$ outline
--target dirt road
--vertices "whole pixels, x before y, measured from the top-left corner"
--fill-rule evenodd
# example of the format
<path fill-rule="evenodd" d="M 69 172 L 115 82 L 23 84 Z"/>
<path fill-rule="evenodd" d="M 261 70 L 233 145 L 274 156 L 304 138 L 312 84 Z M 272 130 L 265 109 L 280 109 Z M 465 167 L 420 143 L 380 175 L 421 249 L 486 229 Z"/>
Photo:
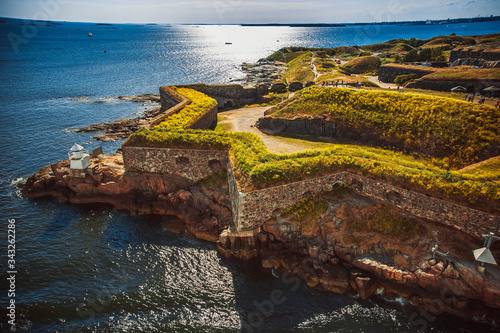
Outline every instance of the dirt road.
<path fill-rule="evenodd" d="M 306 141 L 296 140 L 272 136 L 262 133 L 258 128 L 254 127 L 255 124 L 258 119 L 264 116 L 264 112 L 271 107 L 253 107 L 249 108 L 244 108 L 222 112 L 218 114 L 222 119 L 219 123 L 227 125 L 232 132 L 250 132 L 254 133 L 260 137 L 270 152 L 281 154 L 282 153 L 291 153 L 310 149 L 323 148 L 316 145 L 310 144 Z"/>

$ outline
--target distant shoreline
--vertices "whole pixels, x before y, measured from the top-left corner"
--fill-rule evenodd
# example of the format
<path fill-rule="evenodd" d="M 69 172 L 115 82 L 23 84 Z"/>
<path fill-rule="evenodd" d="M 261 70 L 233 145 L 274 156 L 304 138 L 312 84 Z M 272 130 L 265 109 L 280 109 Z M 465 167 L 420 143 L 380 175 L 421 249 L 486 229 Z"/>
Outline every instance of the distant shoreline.
<path fill-rule="evenodd" d="M 333 23 L 315 23 L 293 24 L 282 24 L 278 23 L 260 24 L 235 24 L 242 26 L 259 26 L 282 27 L 280 26 L 289 27 L 345 27 L 349 26 L 370 25 L 428 25 L 451 24 L 474 23 L 485 22 L 500 21 L 500 16 L 489 16 L 491 17 L 469 18 L 446 19 L 444 20 L 431 20 L 409 21 L 376 22 L 348 23 L 337 24 Z"/>
<path fill-rule="evenodd" d="M 196 26 L 211 25 L 233 25 L 251 27 L 344 27 L 353 26 L 376 25 L 432 25 L 453 24 L 476 23 L 500 21 L 500 15 L 497 16 L 447 19 L 436 20 L 397 21 L 371 22 L 330 23 L 232 23 L 228 24 L 212 23 L 179 23 L 175 24 L 167 23 L 116 23 L 94 22 L 79 22 L 57 21 L 48 21 L 31 19 L 27 19 L 8 17 L 0 17 L 0 24 L 13 24 L 7 20 L 31 21 L 31 22 L 55 24 L 70 23 L 96 24 L 103 25 L 141 24 L 148 25 L 192 25 Z"/>

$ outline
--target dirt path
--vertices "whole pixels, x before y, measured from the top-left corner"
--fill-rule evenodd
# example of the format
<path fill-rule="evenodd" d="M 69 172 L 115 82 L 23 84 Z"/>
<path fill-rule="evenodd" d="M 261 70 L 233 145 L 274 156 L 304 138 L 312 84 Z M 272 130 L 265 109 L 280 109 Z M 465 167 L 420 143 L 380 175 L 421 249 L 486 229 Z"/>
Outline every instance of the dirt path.
<path fill-rule="evenodd" d="M 311 65 L 313 71 L 315 76 L 315 82 L 317 78 L 321 75 L 317 70 L 317 68 L 314 63 L 316 58 L 313 56 L 312 56 L 310 65 Z"/>
<path fill-rule="evenodd" d="M 308 145 L 306 141 L 302 144 L 298 142 L 300 140 L 288 140 L 285 138 L 277 137 L 265 134 L 258 129 L 254 125 L 258 119 L 264 116 L 264 112 L 271 107 L 253 107 L 249 108 L 244 108 L 227 111 L 219 113 L 219 117 L 222 117 L 223 120 L 218 123 L 229 125 L 231 131 L 236 132 L 252 132 L 260 137 L 270 152 L 281 154 L 282 153 L 291 153 L 315 148 L 314 146 Z"/>
<path fill-rule="evenodd" d="M 384 83 L 378 80 L 378 76 L 363 76 L 366 78 L 371 82 L 376 84 L 382 88 L 387 89 L 397 89 L 398 85 L 396 84 L 392 84 Z"/>

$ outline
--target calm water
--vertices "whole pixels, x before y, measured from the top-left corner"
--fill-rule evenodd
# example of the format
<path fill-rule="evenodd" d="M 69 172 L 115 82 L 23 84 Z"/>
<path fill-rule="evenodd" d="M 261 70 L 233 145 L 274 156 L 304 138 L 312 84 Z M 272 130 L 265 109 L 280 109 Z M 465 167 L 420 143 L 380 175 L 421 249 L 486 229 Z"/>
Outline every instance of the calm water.
<path fill-rule="evenodd" d="M 107 206 L 76 206 L 59 204 L 50 200 L 29 201 L 22 198 L 12 183 L 16 179 L 34 172 L 44 165 L 66 158 L 66 153 L 75 141 L 90 149 L 101 145 L 88 134 L 74 134 L 71 128 L 141 114 L 149 106 L 117 100 L 116 96 L 157 92 L 159 85 L 201 82 L 216 84 L 243 77 L 239 69 L 240 63 L 256 61 L 283 46 L 335 46 L 381 42 L 393 38 L 428 38 L 436 35 L 453 33 L 466 35 L 499 32 L 498 23 L 455 25 L 398 27 L 394 26 L 327 28 L 127 25 L 99 26 L 92 24 L 64 23 L 53 27 L 22 26 L 18 24 L 0 24 L 0 88 L 1 122 L 0 215 L 2 219 L 0 289 L 1 299 L 0 326 L 6 331 L 7 279 L 7 219 L 16 219 L 16 313 L 20 331 L 43 332 L 149 332 L 416 332 L 426 325 L 427 332 L 487 331 L 486 328 L 442 315 L 431 321 L 411 316 L 415 311 L 399 302 L 371 301 L 361 302 L 356 299 L 319 292 L 275 277 L 256 263 L 240 263 L 222 259 L 213 245 L 187 235 L 177 236 L 162 230 L 161 218 L 153 216 L 133 217 Z M 104 152 L 113 153 L 122 142 L 104 144 Z M 277 289 L 281 304 L 268 305 Z M 16 35 L 23 39 L 16 50 L 10 42 Z M 92 31 L 94 38 L 86 37 Z"/>

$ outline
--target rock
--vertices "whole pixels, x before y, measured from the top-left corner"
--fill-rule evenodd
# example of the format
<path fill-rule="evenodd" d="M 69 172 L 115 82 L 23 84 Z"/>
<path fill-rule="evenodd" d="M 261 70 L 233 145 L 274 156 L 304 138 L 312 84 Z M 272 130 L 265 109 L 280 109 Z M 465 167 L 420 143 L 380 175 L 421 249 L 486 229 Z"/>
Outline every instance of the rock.
<path fill-rule="evenodd" d="M 432 267 L 427 263 L 429 262 L 424 261 L 420 266 L 420 267 L 423 271 L 427 271 Z"/>
<path fill-rule="evenodd" d="M 328 266 L 324 267 L 322 274 L 323 274 L 321 280 L 323 286 L 328 290 L 335 293 L 345 293 L 349 288 L 349 275 L 346 269 L 338 264 L 334 266 Z"/>
<path fill-rule="evenodd" d="M 452 264 L 449 264 L 446 268 L 442 273 L 443 276 L 449 278 L 454 279 L 458 279 L 460 276 L 458 272 L 454 268 Z"/>
<path fill-rule="evenodd" d="M 395 265 L 401 267 L 405 269 L 410 269 L 410 265 L 406 258 L 402 255 L 400 254 L 398 254 L 394 256 L 394 259 Z"/>
<path fill-rule="evenodd" d="M 431 266 L 433 266 L 437 264 L 437 260 L 434 258 L 428 260 L 428 264 Z"/>
<path fill-rule="evenodd" d="M 435 264 L 435 265 L 431 267 L 431 272 L 434 272 L 436 274 L 440 274 L 444 271 L 445 267 L 445 263 L 441 261 Z"/>
<path fill-rule="evenodd" d="M 364 276 L 359 276 L 355 278 L 356 291 L 357 291 L 359 295 L 361 300 L 365 300 L 369 298 L 375 294 L 377 288 L 374 282 L 370 277 Z"/>
<path fill-rule="evenodd" d="M 269 257 L 262 260 L 262 267 L 267 268 L 281 267 L 281 259 L 276 256 L 272 256 L 274 257 Z"/>

